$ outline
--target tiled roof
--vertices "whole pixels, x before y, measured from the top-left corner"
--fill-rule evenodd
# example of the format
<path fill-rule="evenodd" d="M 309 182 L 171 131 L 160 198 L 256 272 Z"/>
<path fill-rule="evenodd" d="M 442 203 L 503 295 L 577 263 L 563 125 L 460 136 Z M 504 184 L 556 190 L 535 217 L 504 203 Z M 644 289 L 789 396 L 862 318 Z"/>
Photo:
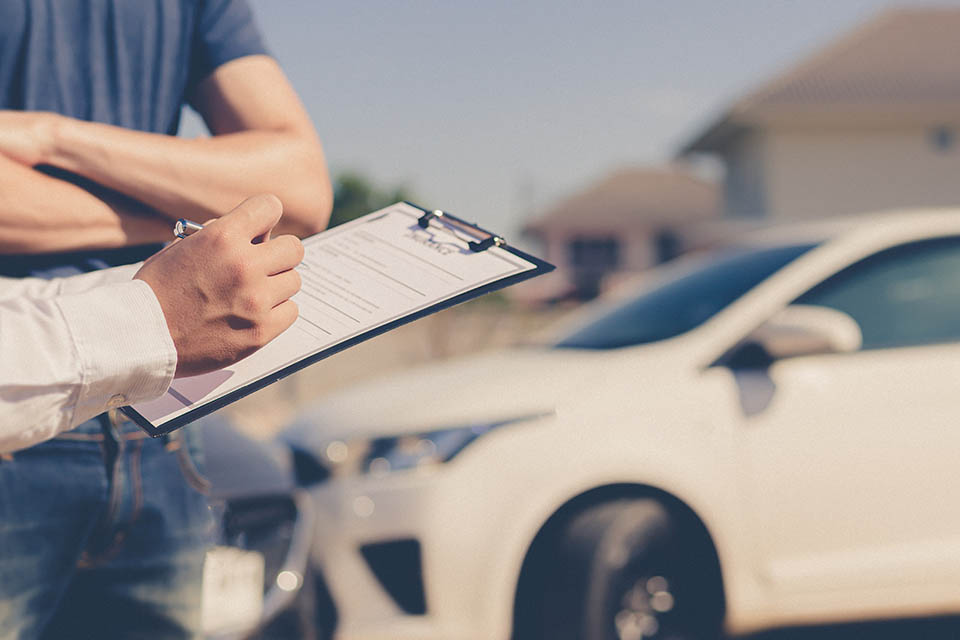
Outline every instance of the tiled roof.
<path fill-rule="evenodd" d="M 863 122 L 906 121 L 960 121 L 960 8 L 912 8 L 891 10 L 881 14 L 787 71 L 767 82 L 737 102 L 720 118 L 688 144 L 682 151 L 712 150 L 728 135 L 737 129 L 767 122 L 818 123 L 855 120 Z"/>
<path fill-rule="evenodd" d="M 540 217 L 526 226 L 526 230 L 535 233 L 547 227 L 561 226 L 588 229 L 603 226 L 606 230 L 624 226 L 625 221 L 634 222 L 641 221 L 652 225 L 677 224 L 708 218 L 719 213 L 719 188 L 713 183 L 702 179 L 679 167 L 625 169 L 613 174 L 600 182 L 560 202 Z"/>

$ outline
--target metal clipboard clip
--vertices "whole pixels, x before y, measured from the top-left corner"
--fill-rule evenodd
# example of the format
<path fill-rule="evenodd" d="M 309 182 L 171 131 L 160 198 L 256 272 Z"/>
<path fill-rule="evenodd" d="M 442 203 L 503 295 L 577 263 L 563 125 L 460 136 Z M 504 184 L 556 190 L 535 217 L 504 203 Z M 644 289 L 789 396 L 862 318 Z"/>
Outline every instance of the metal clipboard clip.
<path fill-rule="evenodd" d="M 424 229 L 428 228 L 431 220 L 435 220 L 459 239 L 466 242 L 470 250 L 474 252 L 482 252 L 493 246 L 502 247 L 506 245 L 506 241 L 500 236 L 484 230 L 440 210 L 427 211 L 418 219 L 417 224 Z"/>

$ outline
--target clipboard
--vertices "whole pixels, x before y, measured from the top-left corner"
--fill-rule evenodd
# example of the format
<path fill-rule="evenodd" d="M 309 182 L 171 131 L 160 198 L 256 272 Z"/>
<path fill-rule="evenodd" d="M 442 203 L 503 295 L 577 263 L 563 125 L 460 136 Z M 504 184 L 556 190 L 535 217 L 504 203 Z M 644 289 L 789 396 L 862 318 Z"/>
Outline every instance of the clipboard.
<path fill-rule="evenodd" d="M 224 407 L 317 362 L 372 338 L 418 319 L 486 294 L 554 270 L 554 266 L 536 257 L 510 246 L 503 237 L 441 210 L 428 210 L 409 202 L 402 202 L 304 239 L 304 245 L 309 249 L 312 241 L 320 242 L 340 232 L 362 230 L 365 223 L 376 223 L 392 215 L 409 217 L 408 233 L 413 237 L 417 227 L 430 238 L 417 240 L 422 244 L 434 243 L 431 249 L 437 251 L 446 246 L 456 247 L 461 261 L 471 254 L 481 254 L 489 251 L 501 256 L 512 256 L 523 269 L 468 288 L 355 333 L 317 350 L 310 350 L 280 367 L 255 375 L 240 386 L 197 402 L 174 389 L 179 381 L 195 380 L 218 373 L 176 380 L 164 397 L 155 402 L 122 407 L 121 411 L 152 437 L 162 436 Z M 184 405 L 169 418 L 157 419 L 156 402 L 176 402 Z M 273 345 L 284 338 L 285 334 L 238 365 L 252 359 L 262 352 L 269 352 Z M 443 234 L 443 240 L 433 240 L 435 231 Z"/>

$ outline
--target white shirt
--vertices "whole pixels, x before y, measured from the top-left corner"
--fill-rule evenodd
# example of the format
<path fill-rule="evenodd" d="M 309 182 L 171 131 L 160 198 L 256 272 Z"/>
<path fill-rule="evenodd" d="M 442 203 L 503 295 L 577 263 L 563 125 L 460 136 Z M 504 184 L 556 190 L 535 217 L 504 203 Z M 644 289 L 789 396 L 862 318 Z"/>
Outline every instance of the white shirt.
<path fill-rule="evenodd" d="M 176 351 L 158 300 L 147 282 L 132 279 L 140 265 L 131 265 L 52 280 L 0 278 L 0 453 L 26 448 L 71 428 L 108 409 L 157 398 L 166 392 L 173 379 L 177 361 Z"/>

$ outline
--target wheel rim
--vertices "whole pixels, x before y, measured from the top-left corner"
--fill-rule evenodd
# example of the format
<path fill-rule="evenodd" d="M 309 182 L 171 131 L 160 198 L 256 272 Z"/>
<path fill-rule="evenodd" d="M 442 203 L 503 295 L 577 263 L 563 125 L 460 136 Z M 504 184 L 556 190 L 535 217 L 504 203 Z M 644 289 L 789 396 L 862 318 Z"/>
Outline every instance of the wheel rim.
<path fill-rule="evenodd" d="M 645 640 L 649 639 L 666 640 L 687 637 L 679 624 L 680 620 L 675 613 L 677 604 L 671 581 L 661 574 L 643 576 L 628 584 L 617 603 L 613 618 L 617 640 Z"/>

